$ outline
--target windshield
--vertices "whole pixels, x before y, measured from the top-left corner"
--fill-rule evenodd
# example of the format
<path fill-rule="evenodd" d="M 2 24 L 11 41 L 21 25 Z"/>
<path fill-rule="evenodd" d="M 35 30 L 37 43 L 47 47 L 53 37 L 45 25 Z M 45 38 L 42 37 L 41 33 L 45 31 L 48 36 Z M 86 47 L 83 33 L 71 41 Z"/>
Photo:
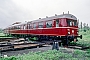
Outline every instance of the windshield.
<path fill-rule="evenodd" d="M 76 26 L 77 26 L 77 20 L 73 20 L 73 25 Z"/>
<path fill-rule="evenodd" d="M 77 26 L 77 20 L 67 20 L 67 22 L 68 26 Z"/>

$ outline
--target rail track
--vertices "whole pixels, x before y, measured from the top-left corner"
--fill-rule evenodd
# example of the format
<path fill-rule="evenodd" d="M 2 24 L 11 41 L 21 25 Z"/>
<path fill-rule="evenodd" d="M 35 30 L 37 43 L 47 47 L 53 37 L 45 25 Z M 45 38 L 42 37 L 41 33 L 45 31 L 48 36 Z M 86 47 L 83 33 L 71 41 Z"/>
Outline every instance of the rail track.
<path fill-rule="evenodd" d="M 13 40 L 16 40 L 18 38 L 11 37 L 7 38 L 9 37 L 2 37 L 4 38 L 0 38 L 0 42 L 6 41 L 9 42 Z"/>
<path fill-rule="evenodd" d="M 0 46 L 0 50 L 1 52 L 5 51 L 9 51 L 22 49 L 29 48 L 36 47 L 44 45 L 44 43 L 24 43 L 20 44 L 14 44 L 6 45 L 2 45 Z"/>
<path fill-rule="evenodd" d="M 86 46 L 80 46 L 76 45 L 74 46 L 68 46 L 68 48 L 75 49 L 83 50 L 90 49 L 89 45 L 88 47 Z"/>
<path fill-rule="evenodd" d="M 11 38 L 0 38 L 0 51 L 3 51 L 1 52 L 5 51 L 9 51 L 22 49 L 35 47 L 42 46 L 46 44 L 49 44 L 53 42 L 54 41 L 48 41 L 50 42 L 45 41 L 41 42 L 35 41 L 25 41 L 22 37 L 21 39 Z M 90 47 L 81 46 L 75 45 L 73 46 L 68 46 L 67 48 L 75 49 L 86 50 L 84 49 L 89 49 Z"/>
<path fill-rule="evenodd" d="M 28 48 L 36 47 L 45 45 L 45 43 L 44 42 L 40 42 L 34 41 L 35 42 L 30 41 L 26 41 L 23 39 L 17 39 L 13 38 L 15 39 L 7 39 L 9 40 L 6 39 L 0 42 L 0 50 L 1 52 L 6 51 L 16 50 Z"/>

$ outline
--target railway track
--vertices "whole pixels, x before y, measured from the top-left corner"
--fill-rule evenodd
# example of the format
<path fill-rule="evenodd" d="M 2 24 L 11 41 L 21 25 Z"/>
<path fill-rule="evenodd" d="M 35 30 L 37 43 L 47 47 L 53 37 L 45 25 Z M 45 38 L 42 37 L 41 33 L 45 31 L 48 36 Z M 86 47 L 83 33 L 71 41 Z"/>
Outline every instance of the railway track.
<path fill-rule="evenodd" d="M 41 46 L 45 44 L 46 43 L 16 43 L 18 44 L 14 43 L 16 44 L 7 44 L 3 45 L 5 44 L 1 45 L 0 46 L 0 51 L 3 51 L 1 52 L 6 51 L 17 50 L 22 49 L 35 47 Z"/>
<path fill-rule="evenodd" d="M 9 37 L 3 37 L 5 38 L 0 38 L 0 42 L 6 41 L 9 42 L 13 40 L 14 40 L 18 39 L 13 37 L 7 38 Z"/>
<path fill-rule="evenodd" d="M 79 46 L 75 45 L 77 46 L 68 46 L 68 48 L 75 49 L 83 50 L 90 49 L 90 47 L 83 46 Z"/>
<path fill-rule="evenodd" d="M 25 41 L 25 40 L 21 38 L 22 39 L 10 38 L 5 38 L 4 40 L 0 40 L 1 41 L 0 44 L 0 51 L 6 51 L 17 50 L 22 49 L 35 47 L 42 46 L 46 44 L 49 44 L 53 42 L 54 41 L 48 41 L 50 42 L 45 41 L 41 42 L 33 41 L 35 42 L 29 41 Z M 75 49 L 86 50 L 84 49 L 89 49 L 90 47 L 76 46 L 69 46 L 67 48 Z M 2 37 L 2 39 L 3 39 L 3 38 Z"/>
<path fill-rule="evenodd" d="M 3 51 L 1 52 L 6 51 L 16 50 L 28 48 L 36 47 L 41 46 L 46 44 L 42 42 L 33 41 L 35 42 L 30 41 L 26 41 L 23 39 L 14 39 L 16 38 L 8 39 L 9 38 L 5 39 L 5 40 L 0 42 L 0 51 Z"/>

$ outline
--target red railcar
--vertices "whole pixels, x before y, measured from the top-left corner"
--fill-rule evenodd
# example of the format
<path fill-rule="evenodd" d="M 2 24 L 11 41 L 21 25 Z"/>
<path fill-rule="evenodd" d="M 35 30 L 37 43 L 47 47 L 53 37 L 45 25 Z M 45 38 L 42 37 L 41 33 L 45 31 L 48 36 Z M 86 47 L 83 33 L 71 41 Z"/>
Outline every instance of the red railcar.
<path fill-rule="evenodd" d="M 40 18 L 36 20 L 28 22 L 17 24 L 9 26 L 7 29 L 4 30 L 9 32 L 6 33 L 13 35 L 14 36 L 27 38 L 28 37 L 36 37 L 38 41 L 39 40 L 40 41 L 46 40 L 50 41 L 48 40 L 54 40 L 52 39 L 57 40 L 62 40 L 60 41 L 64 44 L 67 44 L 67 46 L 69 42 L 73 41 L 77 41 L 78 36 L 79 37 L 82 38 L 82 35 L 79 36 L 78 33 L 78 23 L 77 19 L 74 15 L 70 14 L 63 14 L 59 15 L 56 15 L 51 17 L 41 18 L 43 19 Z"/>

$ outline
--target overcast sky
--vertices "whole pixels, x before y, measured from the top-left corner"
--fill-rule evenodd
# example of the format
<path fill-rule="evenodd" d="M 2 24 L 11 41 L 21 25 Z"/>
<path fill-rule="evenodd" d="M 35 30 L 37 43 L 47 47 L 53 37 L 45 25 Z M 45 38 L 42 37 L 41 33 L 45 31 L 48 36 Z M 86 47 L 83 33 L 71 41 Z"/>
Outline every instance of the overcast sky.
<path fill-rule="evenodd" d="M 35 20 L 39 18 L 44 18 L 46 16 L 52 16 L 56 14 L 60 15 L 61 14 L 64 12 L 67 13 L 69 10 L 71 15 L 72 14 L 74 15 L 81 21 L 89 24 L 90 27 L 90 0 L 0 0 L 0 28 L 4 28 L 10 25 L 15 22 L 22 22 L 26 21 Z"/>

